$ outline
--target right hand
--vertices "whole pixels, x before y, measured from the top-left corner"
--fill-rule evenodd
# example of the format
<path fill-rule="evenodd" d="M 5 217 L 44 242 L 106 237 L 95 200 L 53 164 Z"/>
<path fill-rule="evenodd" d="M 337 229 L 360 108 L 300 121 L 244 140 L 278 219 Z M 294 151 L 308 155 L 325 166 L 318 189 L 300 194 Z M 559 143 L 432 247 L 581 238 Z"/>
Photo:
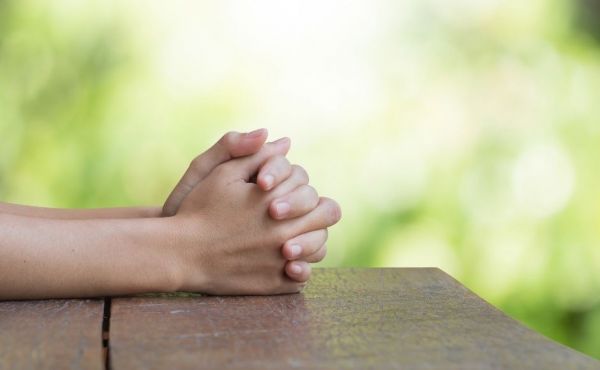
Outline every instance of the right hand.
<path fill-rule="evenodd" d="M 326 228 L 336 223 L 340 217 L 339 205 L 328 198 L 320 198 L 317 207 L 307 214 L 292 219 L 276 220 L 269 216 L 267 211 L 273 200 L 283 196 L 299 186 L 303 180 L 299 177 L 290 176 L 281 186 L 267 192 L 249 180 L 272 155 L 268 149 L 263 148 L 256 154 L 226 162 L 216 167 L 186 196 L 174 218 L 183 235 L 183 242 L 175 244 L 174 248 L 181 267 L 181 285 L 179 290 L 204 292 L 210 294 L 273 294 L 299 292 L 304 284 L 289 279 L 283 272 L 287 261 L 281 252 L 281 247 L 285 242 L 298 236 Z"/>

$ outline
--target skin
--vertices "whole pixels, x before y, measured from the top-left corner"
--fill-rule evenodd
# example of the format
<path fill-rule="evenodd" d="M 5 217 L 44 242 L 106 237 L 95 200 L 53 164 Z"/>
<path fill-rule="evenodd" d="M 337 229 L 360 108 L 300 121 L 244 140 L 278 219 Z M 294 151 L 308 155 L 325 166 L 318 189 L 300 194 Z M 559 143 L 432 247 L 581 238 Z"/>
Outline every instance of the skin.
<path fill-rule="evenodd" d="M 72 219 L 112 219 L 135 218 L 139 218 L 160 217 L 162 210 L 158 207 L 126 207 L 110 208 L 88 209 L 68 209 L 56 208 L 36 207 L 14 204 L 0 202 L 0 214 L 9 214 L 18 216 L 29 217 L 57 219 L 61 219 L 65 220 Z"/>
<path fill-rule="evenodd" d="M 250 136 L 251 145 L 234 140 L 237 133 L 229 133 L 217 144 L 194 161 L 161 210 L 162 218 L 154 218 L 159 212 L 153 208 L 126 208 L 95 210 L 58 210 L 0 204 L 0 226 L 3 236 L 0 245 L 0 299 L 16 299 L 113 295 L 158 291 L 190 290 L 216 294 L 271 294 L 297 292 L 309 277 L 310 267 L 307 262 L 317 262 L 325 256 L 326 228 L 340 219 L 339 206 L 332 200 L 319 197 L 308 184 L 308 177 L 302 167 L 290 165 L 281 153 L 288 153 L 289 140 L 265 145 L 266 131 L 259 136 Z M 279 213 L 281 202 L 289 204 L 286 214 Z M 292 255 L 298 244 L 304 246 L 299 256 Z M 257 145 L 260 149 L 257 154 L 248 155 Z M 171 206 L 175 215 L 167 214 Z M 234 155 L 245 157 L 232 160 Z"/>
<path fill-rule="evenodd" d="M 163 217 L 175 215 L 183 198 L 217 166 L 232 159 L 257 153 L 265 144 L 268 133 L 266 129 L 259 129 L 249 133 L 228 132 L 208 150 L 195 158 L 169 196 L 162 208 L 156 207 L 133 207 L 90 209 L 63 209 L 25 206 L 0 202 L 0 213 L 32 217 L 39 217 L 57 219 L 93 219 L 98 218 L 107 219 L 126 218 Z M 310 275 L 306 262 L 313 263 L 320 262 L 326 255 L 327 229 L 302 235 L 285 243 L 282 248 L 282 255 L 292 262 L 286 268 L 287 276 L 300 282 L 307 280 Z M 288 177 L 293 169 L 285 157 L 290 147 L 290 139 L 284 138 L 265 145 L 274 153 L 261 167 L 253 180 L 265 191 L 270 190 Z M 301 216 L 314 209 L 318 200 L 318 196 L 314 188 L 308 186 L 308 176 L 304 186 L 273 201 L 269 208 L 269 214 L 275 219 L 283 220 Z"/>
<path fill-rule="evenodd" d="M 174 218 L 181 218 L 181 224 L 187 224 L 192 234 L 197 233 L 208 249 L 200 250 L 193 247 L 194 243 L 185 248 L 183 265 L 188 267 L 183 276 L 192 276 L 192 279 L 184 278 L 190 285 L 183 285 L 184 290 L 201 287 L 203 292 L 218 294 L 272 294 L 298 292 L 302 285 L 287 278 L 282 270 L 286 262 L 280 250 L 282 244 L 296 236 L 331 226 L 340 219 L 340 210 L 335 202 L 327 198 L 320 198 L 315 209 L 304 216 L 286 220 L 273 220 L 266 212 L 273 200 L 294 190 L 306 180 L 302 171 L 297 171 L 272 191 L 265 192 L 250 180 L 260 163 L 268 158 L 262 149 L 258 154 L 227 162 L 214 170 L 186 196 Z"/>
<path fill-rule="evenodd" d="M 194 159 L 166 201 L 162 211 L 162 216 L 172 216 L 176 214 L 181 203 L 194 187 L 200 183 L 215 167 L 232 159 L 257 153 L 264 146 L 273 156 L 262 165 L 253 180 L 263 191 L 269 191 L 291 174 L 292 168 L 303 173 L 305 180 L 301 187 L 272 201 L 269 207 L 269 213 L 274 219 L 283 220 L 302 216 L 315 208 L 318 202 L 318 195 L 314 188 L 308 185 L 309 180 L 305 170 L 297 165 L 291 166 L 285 157 L 290 148 L 290 141 L 286 137 L 271 143 L 265 144 L 268 134 L 267 129 L 259 129 L 249 133 L 230 132 L 226 134 L 209 149 Z M 291 261 L 286 267 L 286 272 L 289 277 L 300 282 L 306 281 L 310 275 L 310 267 L 307 263 L 315 263 L 321 261 L 326 255 L 326 243 L 328 235 L 326 228 L 319 231 L 296 236 L 293 240 L 287 241 L 282 248 L 282 255 Z"/>

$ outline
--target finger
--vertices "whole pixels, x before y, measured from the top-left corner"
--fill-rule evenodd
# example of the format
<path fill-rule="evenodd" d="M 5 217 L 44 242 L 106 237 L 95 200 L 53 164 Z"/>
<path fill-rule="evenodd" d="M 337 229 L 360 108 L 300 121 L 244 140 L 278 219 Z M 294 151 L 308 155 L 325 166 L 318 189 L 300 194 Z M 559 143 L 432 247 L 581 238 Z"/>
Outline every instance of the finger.
<path fill-rule="evenodd" d="M 341 210 L 337 202 L 329 198 L 321 197 L 319 203 L 315 209 L 306 215 L 289 221 L 290 223 L 286 226 L 288 234 L 294 236 L 306 233 L 312 231 L 330 227 L 338 222 L 341 218 Z"/>
<path fill-rule="evenodd" d="M 286 273 L 289 278 L 297 282 L 305 282 L 309 280 L 311 272 L 311 267 L 309 263 L 302 261 L 291 261 L 286 263 L 285 270 Z"/>
<path fill-rule="evenodd" d="M 285 137 L 263 146 L 257 153 L 241 158 L 230 161 L 224 164 L 224 165 L 229 167 L 238 178 L 248 181 L 251 177 L 257 173 L 262 165 L 272 156 L 286 154 L 290 147 L 291 142 L 289 138 Z"/>
<path fill-rule="evenodd" d="M 250 155 L 258 152 L 265 142 L 268 134 L 267 129 L 260 129 L 246 134 L 235 132 L 230 132 L 226 134 L 209 149 L 194 159 L 188 170 L 184 176 L 188 181 L 188 185 L 194 186 L 203 179 L 217 166 L 233 158 Z"/>
<path fill-rule="evenodd" d="M 317 192 L 311 185 L 300 185 L 297 188 L 283 196 L 279 197 L 271 202 L 269 208 L 269 213 L 273 219 L 280 220 L 285 219 L 289 219 L 305 215 L 314 209 L 319 204 L 319 197 Z"/>
<path fill-rule="evenodd" d="M 301 259 L 306 260 L 307 256 L 311 256 L 321 249 L 321 248 L 326 242 L 328 238 L 328 229 L 320 229 L 297 236 L 285 242 L 282 248 L 282 255 L 288 260 L 294 260 Z M 307 261 L 308 262 L 314 262 L 312 261 Z"/>
<path fill-rule="evenodd" d="M 327 245 L 323 244 L 316 252 L 310 255 L 300 259 L 301 260 L 310 263 L 316 263 L 320 262 L 326 257 L 327 251 Z"/>
<path fill-rule="evenodd" d="M 309 178 L 308 174 L 304 168 L 298 165 L 293 164 L 292 166 L 292 172 L 288 178 L 283 182 L 276 187 L 271 190 L 269 194 L 270 199 L 276 199 L 284 196 L 289 193 L 290 193 L 300 186 L 303 185 L 307 185 L 309 182 Z"/>
<path fill-rule="evenodd" d="M 216 167 L 232 158 L 249 155 L 258 152 L 265 142 L 268 134 L 267 129 L 259 129 L 248 133 L 228 132 L 209 149 L 194 159 L 167 199 L 163 208 L 163 216 L 174 216 L 182 201 L 197 184 L 201 181 Z"/>
<path fill-rule="evenodd" d="M 262 146 L 265 142 L 268 135 L 267 129 L 263 128 L 246 133 L 240 133 L 232 131 L 227 133 L 219 140 L 207 151 L 203 153 L 204 159 L 216 164 L 213 168 L 217 165 L 232 158 L 240 157 L 256 153 Z"/>
<path fill-rule="evenodd" d="M 275 294 L 291 294 L 300 292 L 304 289 L 306 285 L 306 281 L 300 281 L 293 279 L 289 277 L 286 271 L 286 265 L 290 262 L 285 262 L 276 279 L 270 280 L 276 285 L 273 287 L 268 287 L 262 294 L 270 295 Z M 265 284 L 266 287 L 272 284 Z M 310 276 L 310 269 L 309 271 L 309 278 Z"/>
<path fill-rule="evenodd" d="M 291 294 L 298 293 L 302 292 L 307 284 L 306 282 L 299 282 L 290 278 L 285 271 L 281 274 L 285 275 L 281 280 L 285 279 L 285 282 L 281 283 L 278 289 L 274 292 L 269 292 L 265 294 L 271 295 L 276 294 Z"/>
<path fill-rule="evenodd" d="M 286 157 L 282 155 L 277 155 L 268 159 L 266 163 L 261 168 L 257 177 L 257 183 L 263 190 L 268 191 L 282 182 L 289 177 L 292 171 L 292 168 L 290 163 Z"/>

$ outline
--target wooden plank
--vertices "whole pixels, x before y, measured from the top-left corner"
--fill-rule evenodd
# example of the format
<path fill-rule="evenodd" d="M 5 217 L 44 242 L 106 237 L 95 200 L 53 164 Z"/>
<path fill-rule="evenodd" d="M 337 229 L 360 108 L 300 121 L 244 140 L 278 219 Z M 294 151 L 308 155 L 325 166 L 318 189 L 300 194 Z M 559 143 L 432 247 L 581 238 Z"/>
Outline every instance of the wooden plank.
<path fill-rule="evenodd" d="M 103 369 L 102 348 L 101 340 L 103 313 L 103 300 L 39 300 L 37 301 L 8 301 L 0 302 L 0 369 Z"/>
<path fill-rule="evenodd" d="M 313 279 L 303 294 L 265 297 L 218 297 L 186 296 L 132 297 L 113 300 L 110 336 L 110 355 L 113 370 L 143 368 L 148 369 L 253 368 L 257 369 L 286 368 L 437 369 L 599 369 L 600 362 L 547 339 L 506 316 L 438 269 L 315 269 Z"/>

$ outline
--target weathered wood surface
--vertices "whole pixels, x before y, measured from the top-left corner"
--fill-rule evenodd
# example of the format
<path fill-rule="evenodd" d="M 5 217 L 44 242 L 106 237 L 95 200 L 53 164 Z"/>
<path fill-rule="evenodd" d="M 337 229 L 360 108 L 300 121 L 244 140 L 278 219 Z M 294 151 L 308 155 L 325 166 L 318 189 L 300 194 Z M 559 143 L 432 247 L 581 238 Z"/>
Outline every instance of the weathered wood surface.
<path fill-rule="evenodd" d="M 103 310 L 103 300 L 39 300 L 37 301 L 10 301 L 0 302 L 0 369 L 103 369 L 101 334 L 102 330 Z"/>
<path fill-rule="evenodd" d="M 267 368 L 454 369 L 600 369 L 600 362 L 547 339 L 521 325 L 488 304 L 438 269 L 316 269 L 312 280 L 303 294 L 265 297 L 199 297 L 179 296 L 119 298 L 113 300 L 110 336 L 111 369 L 134 369 Z"/>

